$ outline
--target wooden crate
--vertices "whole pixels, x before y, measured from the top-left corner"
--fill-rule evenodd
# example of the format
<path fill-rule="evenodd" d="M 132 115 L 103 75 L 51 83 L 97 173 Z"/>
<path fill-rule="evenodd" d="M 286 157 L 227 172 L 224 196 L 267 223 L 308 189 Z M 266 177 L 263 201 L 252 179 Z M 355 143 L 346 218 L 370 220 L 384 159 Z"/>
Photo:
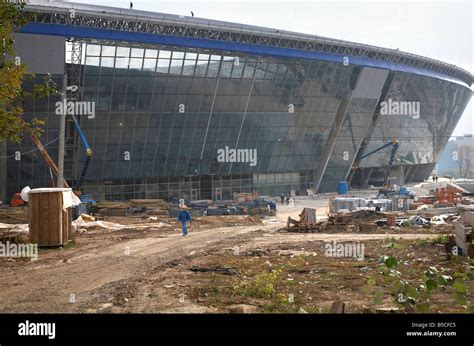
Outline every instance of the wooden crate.
<path fill-rule="evenodd" d="M 63 210 L 63 191 L 71 189 L 34 189 L 29 194 L 29 230 L 30 242 L 39 246 L 61 246 L 70 241 L 72 233 L 72 209 Z"/>

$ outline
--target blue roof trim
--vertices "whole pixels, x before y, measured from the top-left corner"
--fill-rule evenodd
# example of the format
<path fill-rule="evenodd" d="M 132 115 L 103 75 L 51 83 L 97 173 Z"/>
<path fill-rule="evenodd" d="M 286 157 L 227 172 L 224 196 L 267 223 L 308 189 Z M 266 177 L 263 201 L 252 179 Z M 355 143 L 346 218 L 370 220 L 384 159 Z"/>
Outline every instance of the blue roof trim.
<path fill-rule="evenodd" d="M 20 29 L 21 33 L 39 34 L 61 36 L 134 42 L 169 45 L 188 47 L 231 51 L 258 55 L 285 58 L 297 58 L 326 61 L 338 63 L 343 63 L 344 55 L 300 50 L 296 49 L 265 46 L 260 45 L 195 38 L 174 36 L 167 36 L 155 34 L 123 31 L 107 29 L 101 29 L 57 24 L 35 23 L 29 23 Z M 447 75 L 416 67 L 359 57 L 349 56 L 349 64 L 354 65 L 385 69 L 389 70 L 416 74 L 445 80 L 466 86 L 468 85 L 462 81 Z"/>

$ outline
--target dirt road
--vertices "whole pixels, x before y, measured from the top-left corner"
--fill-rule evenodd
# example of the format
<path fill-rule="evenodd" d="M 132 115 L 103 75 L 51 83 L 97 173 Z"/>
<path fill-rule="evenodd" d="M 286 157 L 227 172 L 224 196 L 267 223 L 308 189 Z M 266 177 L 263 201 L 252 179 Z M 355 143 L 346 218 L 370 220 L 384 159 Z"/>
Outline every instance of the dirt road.
<path fill-rule="evenodd" d="M 184 261 L 189 257 L 206 254 L 206 250 L 238 246 L 243 248 L 262 247 L 270 244 L 314 241 L 383 239 L 387 236 L 383 234 L 286 234 L 277 231 L 283 224 L 265 224 L 258 225 L 211 228 L 213 227 L 191 229 L 189 236 L 184 238 L 179 231 L 172 227 L 166 230 L 114 232 L 105 232 L 92 235 L 77 235 L 75 246 L 59 250 L 40 250 L 38 260 L 32 262 L 25 260 L 1 260 L 0 265 L 0 274 L 2 281 L 0 292 L 0 312 L 91 312 L 98 302 L 117 301 L 117 295 L 124 301 L 128 291 L 134 289 L 127 282 L 146 280 L 150 273 L 155 273 L 168 264 L 177 260 Z M 404 234 L 395 236 L 410 239 L 434 237 L 428 234 Z"/>
<path fill-rule="evenodd" d="M 90 297 L 89 292 L 106 284 L 142 275 L 151 269 L 157 266 L 185 256 L 193 251 L 202 250 L 227 238 L 233 238 L 257 230 L 262 227 L 249 226 L 227 227 L 199 231 L 184 238 L 180 233 L 152 236 L 145 234 L 143 238 L 122 241 L 118 238 L 117 243 L 108 245 L 97 239 L 97 243 L 93 245 L 86 245 L 84 240 L 78 237 L 76 247 L 71 249 L 56 251 L 40 251 L 38 260 L 31 262 L 21 261 L 20 263 L 4 262 L 1 267 L 2 287 L 0 291 L 0 312 L 59 312 L 76 311 L 76 304 L 71 303 L 71 297 L 75 298 L 75 303 L 86 303 Z"/>

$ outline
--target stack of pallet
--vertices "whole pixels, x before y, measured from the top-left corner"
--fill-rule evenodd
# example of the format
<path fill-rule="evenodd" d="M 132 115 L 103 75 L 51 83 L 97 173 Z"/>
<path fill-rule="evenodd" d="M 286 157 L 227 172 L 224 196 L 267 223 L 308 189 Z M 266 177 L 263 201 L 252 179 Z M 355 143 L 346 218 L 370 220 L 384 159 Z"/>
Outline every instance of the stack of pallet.
<path fill-rule="evenodd" d="M 132 199 L 126 202 L 118 201 L 102 201 L 97 203 L 97 208 L 98 206 L 100 216 L 124 216 L 136 214 L 144 213 L 148 215 L 161 216 L 168 216 L 169 204 L 162 199 Z"/>
<path fill-rule="evenodd" d="M 161 207 L 165 208 L 168 207 L 168 203 L 166 202 L 162 199 L 130 199 L 130 203 L 132 206 L 139 207 Z"/>
<path fill-rule="evenodd" d="M 285 230 L 293 232 L 316 232 L 323 231 L 325 227 L 325 223 L 319 222 L 316 221 L 316 210 L 312 208 L 304 208 L 301 214 L 299 214 L 300 220 L 295 220 L 288 216 L 287 226 Z"/>

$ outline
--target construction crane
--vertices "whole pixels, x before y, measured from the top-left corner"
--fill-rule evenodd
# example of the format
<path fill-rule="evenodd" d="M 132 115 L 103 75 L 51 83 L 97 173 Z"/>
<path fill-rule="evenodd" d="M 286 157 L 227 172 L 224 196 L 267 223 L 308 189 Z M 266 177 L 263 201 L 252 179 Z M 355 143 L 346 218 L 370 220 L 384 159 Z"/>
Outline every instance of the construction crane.
<path fill-rule="evenodd" d="M 50 171 L 52 186 L 56 186 L 54 177 L 58 172 L 58 168 L 56 164 L 44 147 L 42 143 L 36 135 L 31 128 L 27 128 L 33 143 L 36 147 L 43 157 Z M 13 207 L 20 207 L 26 205 L 25 201 L 21 197 L 21 193 L 18 192 L 14 194 L 11 200 L 10 205 Z M 69 186 L 65 180 L 63 180 L 63 188 L 69 188 Z"/>
<path fill-rule="evenodd" d="M 85 149 L 86 149 L 86 159 L 83 166 L 78 180 L 74 188 L 74 192 L 79 195 L 81 190 L 80 190 L 84 181 L 90 161 L 92 157 L 92 150 L 81 128 L 77 119 L 73 114 L 71 116 L 73 120 L 76 131 L 77 131 Z M 33 143 L 37 148 L 43 157 L 49 168 L 52 178 L 52 186 L 55 186 L 53 175 L 57 175 L 58 171 L 58 168 L 56 164 L 44 147 L 38 137 L 30 129 L 30 135 Z M 64 186 L 66 189 L 70 187 L 64 179 Z"/>
<path fill-rule="evenodd" d="M 33 143 L 37 148 L 43 157 L 48 166 L 49 167 L 52 180 L 52 186 L 55 186 L 55 182 L 54 179 L 53 174 L 56 175 L 58 174 L 58 168 L 56 164 L 44 147 L 39 139 L 34 133 L 35 132 L 31 131 L 31 138 Z M 65 188 L 69 188 L 69 186 L 65 180 L 63 180 L 63 184 Z"/>
<path fill-rule="evenodd" d="M 385 169 L 383 184 L 383 187 L 379 191 L 377 198 L 381 195 L 387 196 L 392 195 L 396 192 L 390 189 L 390 175 L 391 169 L 395 160 L 396 154 L 398 150 L 399 146 L 398 140 L 394 138 L 394 139 L 379 147 L 360 157 L 357 162 L 359 162 L 365 158 L 374 154 L 388 147 L 392 147 L 389 161 Z M 354 166 L 353 165 L 352 169 L 354 170 L 358 167 Z"/>
<path fill-rule="evenodd" d="M 83 145 L 86 150 L 86 158 L 83 166 L 78 180 L 74 189 L 79 192 L 84 181 L 87 171 L 89 165 L 92 157 L 92 150 L 81 128 L 77 119 L 74 115 L 71 115 L 72 118 L 77 132 L 78 132 L 80 138 Z"/>
<path fill-rule="evenodd" d="M 398 142 L 395 138 L 392 142 L 392 148 L 390 157 L 389 162 L 385 170 L 383 186 L 383 188 L 379 190 L 379 193 L 377 197 L 378 199 L 378 196 L 383 195 L 387 197 L 390 195 L 395 193 L 394 191 L 390 189 L 390 177 L 391 169 L 395 160 L 395 157 L 399 146 Z"/>

